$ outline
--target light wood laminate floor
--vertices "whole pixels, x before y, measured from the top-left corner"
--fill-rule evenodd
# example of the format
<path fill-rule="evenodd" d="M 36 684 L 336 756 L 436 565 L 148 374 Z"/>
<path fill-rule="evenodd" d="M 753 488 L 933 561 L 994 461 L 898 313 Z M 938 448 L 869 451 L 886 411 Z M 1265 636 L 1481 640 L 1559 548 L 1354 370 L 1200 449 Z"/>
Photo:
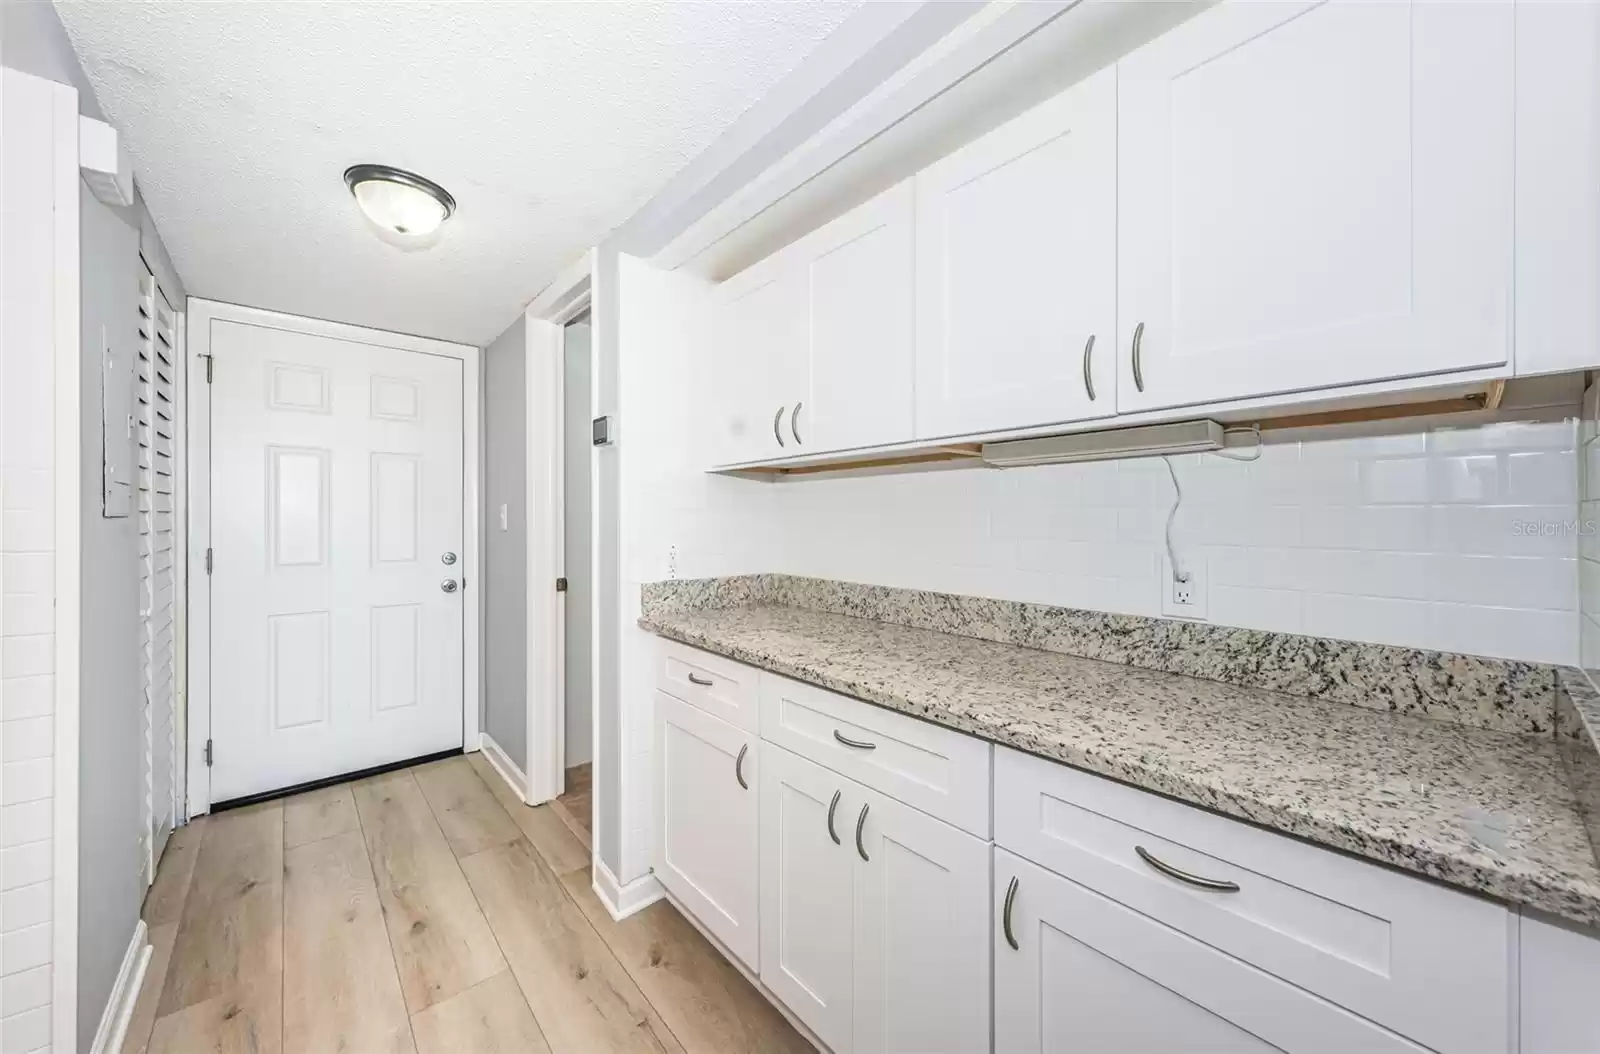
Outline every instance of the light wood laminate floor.
<path fill-rule="evenodd" d="M 603 1052 L 786 1052 L 812 1049 L 771 1005 L 669 904 L 660 902 L 618 924 L 591 890 L 588 850 L 556 810 L 523 806 L 476 753 L 202 819 L 174 833 L 144 906 L 153 952 L 122 1051 L 170 1054 L 596 1054 Z"/>

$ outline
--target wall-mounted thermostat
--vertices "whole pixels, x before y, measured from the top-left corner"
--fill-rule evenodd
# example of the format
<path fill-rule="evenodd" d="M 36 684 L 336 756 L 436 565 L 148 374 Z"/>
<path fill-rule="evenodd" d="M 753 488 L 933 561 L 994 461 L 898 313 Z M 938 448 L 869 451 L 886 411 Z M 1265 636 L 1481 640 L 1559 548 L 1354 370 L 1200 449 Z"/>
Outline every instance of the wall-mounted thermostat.
<path fill-rule="evenodd" d="M 592 445 L 597 446 L 611 445 L 614 441 L 614 433 L 612 424 L 608 415 L 592 419 Z"/>

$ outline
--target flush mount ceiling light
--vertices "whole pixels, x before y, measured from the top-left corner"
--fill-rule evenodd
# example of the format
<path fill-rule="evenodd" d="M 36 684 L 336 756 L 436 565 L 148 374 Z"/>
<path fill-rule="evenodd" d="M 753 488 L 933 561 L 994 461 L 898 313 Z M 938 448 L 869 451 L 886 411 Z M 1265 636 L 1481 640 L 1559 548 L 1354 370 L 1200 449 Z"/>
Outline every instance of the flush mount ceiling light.
<path fill-rule="evenodd" d="M 366 217 L 383 231 L 409 238 L 421 238 L 433 234 L 455 210 L 455 200 L 443 187 L 415 174 L 385 165 L 361 164 L 347 168 L 343 178 Z"/>

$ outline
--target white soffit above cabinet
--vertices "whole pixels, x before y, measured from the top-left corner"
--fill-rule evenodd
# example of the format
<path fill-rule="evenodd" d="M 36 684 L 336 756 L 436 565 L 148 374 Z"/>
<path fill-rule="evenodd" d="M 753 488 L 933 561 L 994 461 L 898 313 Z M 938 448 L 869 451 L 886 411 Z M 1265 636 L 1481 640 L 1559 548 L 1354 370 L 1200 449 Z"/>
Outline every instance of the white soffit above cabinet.
<path fill-rule="evenodd" d="M 143 4 L 63 2 L 56 6 L 108 118 L 126 138 L 146 201 L 190 293 L 208 298 L 477 344 L 492 339 L 558 270 L 625 220 L 857 12 L 862 0 L 793 0 L 789 2 L 399 3 L 383 2 L 208 4 L 166 1 Z M 367 229 L 339 177 L 350 163 L 383 162 L 419 172 L 449 189 L 460 205 L 438 245 L 425 252 L 401 253 Z"/>

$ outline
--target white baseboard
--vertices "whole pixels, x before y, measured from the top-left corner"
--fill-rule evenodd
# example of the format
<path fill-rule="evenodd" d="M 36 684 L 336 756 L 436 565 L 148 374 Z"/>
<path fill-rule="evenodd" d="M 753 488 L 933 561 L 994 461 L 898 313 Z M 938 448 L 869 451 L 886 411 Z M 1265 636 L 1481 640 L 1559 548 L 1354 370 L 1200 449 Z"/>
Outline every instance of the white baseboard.
<path fill-rule="evenodd" d="M 513 791 L 519 800 L 527 805 L 527 780 L 525 775 L 504 750 L 487 732 L 480 734 L 480 748 L 485 758 Z"/>
<path fill-rule="evenodd" d="M 612 917 L 619 921 L 664 898 L 666 893 L 658 879 L 651 873 L 623 885 L 599 858 L 594 857 L 593 889 Z"/>
<path fill-rule="evenodd" d="M 91 1054 L 116 1054 L 122 1047 L 153 950 L 147 938 L 147 924 L 141 919 L 137 925 L 112 989 L 109 994 L 90 1050 Z"/>

